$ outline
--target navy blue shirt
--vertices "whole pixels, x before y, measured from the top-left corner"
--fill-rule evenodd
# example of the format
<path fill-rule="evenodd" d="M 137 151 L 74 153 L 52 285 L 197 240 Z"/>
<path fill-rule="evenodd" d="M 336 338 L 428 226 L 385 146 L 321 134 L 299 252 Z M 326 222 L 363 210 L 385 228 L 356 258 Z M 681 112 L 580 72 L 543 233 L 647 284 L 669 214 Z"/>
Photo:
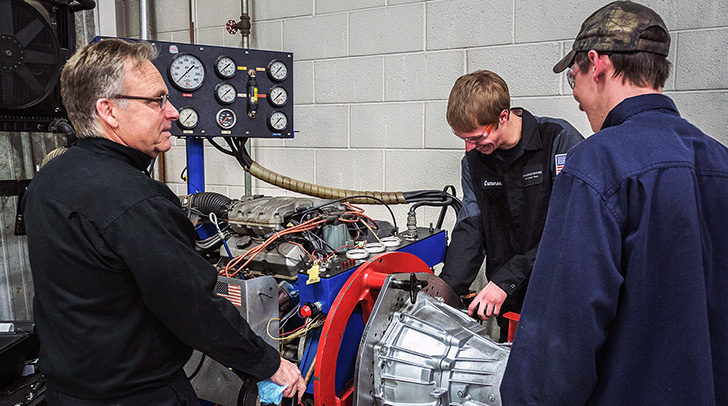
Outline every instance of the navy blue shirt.
<path fill-rule="evenodd" d="M 632 405 L 649 404 L 672 405 L 728 405 L 728 149 L 680 117 L 672 100 L 658 93 L 626 98 L 609 113 L 600 131 L 570 150 L 565 167 L 555 183 L 546 224 L 501 390 L 504 405 Z"/>

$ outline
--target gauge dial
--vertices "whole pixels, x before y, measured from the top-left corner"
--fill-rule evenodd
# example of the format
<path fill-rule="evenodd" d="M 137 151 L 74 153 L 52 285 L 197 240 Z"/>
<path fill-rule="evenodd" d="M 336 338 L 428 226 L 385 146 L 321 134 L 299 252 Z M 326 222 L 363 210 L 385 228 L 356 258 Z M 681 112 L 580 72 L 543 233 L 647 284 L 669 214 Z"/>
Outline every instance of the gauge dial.
<path fill-rule="evenodd" d="M 216 86 L 215 91 L 215 96 L 217 100 L 221 103 L 226 104 L 230 104 L 234 102 L 237 95 L 236 90 L 232 84 L 226 83 L 221 83 Z"/>
<path fill-rule="evenodd" d="M 186 107 L 188 108 L 182 108 L 179 112 L 179 118 L 177 122 L 180 127 L 184 129 L 192 129 L 196 127 L 199 121 L 199 116 L 196 110 L 192 108 Z"/>
<path fill-rule="evenodd" d="M 205 69 L 200 59 L 190 54 L 179 54 L 171 62 L 169 68 L 169 75 L 173 85 L 183 91 L 193 91 L 201 87 L 205 78 Z"/>
<path fill-rule="evenodd" d="M 272 60 L 269 64 L 267 68 L 267 72 L 269 76 L 272 80 L 278 81 L 282 81 L 286 79 L 288 75 L 288 71 L 287 67 L 283 61 L 277 60 Z"/>
<path fill-rule="evenodd" d="M 215 63 L 215 69 L 218 75 L 225 79 L 229 79 L 235 76 L 237 69 L 236 65 L 232 58 L 225 56 L 219 56 Z"/>
<path fill-rule="evenodd" d="M 278 131 L 283 131 L 287 126 L 288 117 L 282 112 L 278 111 L 273 113 L 269 116 L 268 123 L 271 129 Z"/>
<path fill-rule="evenodd" d="M 231 128 L 235 125 L 236 121 L 236 115 L 232 110 L 228 109 L 221 109 L 216 115 L 216 121 L 219 126 L 223 129 L 227 130 Z"/>
<path fill-rule="evenodd" d="M 284 88 L 279 86 L 274 86 L 276 87 L 271 88 L 269 92 L 268 99 L 271 104 L 276 107 L 280 107 L 286 104 L 288 100 L 288 96 L 287 92 Z"/>

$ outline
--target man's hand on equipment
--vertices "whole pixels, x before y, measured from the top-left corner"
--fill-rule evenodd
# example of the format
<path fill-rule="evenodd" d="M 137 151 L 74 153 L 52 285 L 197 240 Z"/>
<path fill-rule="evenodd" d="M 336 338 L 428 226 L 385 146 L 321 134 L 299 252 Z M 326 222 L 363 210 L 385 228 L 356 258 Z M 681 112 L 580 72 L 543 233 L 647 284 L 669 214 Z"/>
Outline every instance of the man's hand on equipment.
<path fill-rule="evenodd" d="M 499 314 L 503 303 L 507 297 L 507 293 L 491 281 L 476 296 L 471 303 L 468 309 L 468 314 L 473 318 L 477 311 L 477 316 L 481 319 L 486 319 L 490 316 Z"/>
<path fill-rule="evenodd" d="M 284 397 L 291 397 L 295 394 L 297 394 L 299 399 L 304 395 L 306 387 L 300 371 L 297 366 L 286 360 L 281 358 L 280 366 L 273 376 L 270 377 L 270 380 L 275 383 L 282 386 L 288 385 L 283 394 Z"/>

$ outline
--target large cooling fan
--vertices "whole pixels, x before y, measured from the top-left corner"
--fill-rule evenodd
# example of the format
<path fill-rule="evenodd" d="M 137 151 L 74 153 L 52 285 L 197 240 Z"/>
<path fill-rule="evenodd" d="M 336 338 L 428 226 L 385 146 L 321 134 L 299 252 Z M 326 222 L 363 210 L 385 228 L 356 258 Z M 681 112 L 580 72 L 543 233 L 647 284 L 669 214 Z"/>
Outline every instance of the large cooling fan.
<path fill-rule="evenodd" d="M 22 109 L 36 105 L 46 98 L 54 89 L 57 83 L 60 70 L 64 61 L 61 52 L 61 48 L 56 34 L 51 26 L 52 22 L 57 23 L 52 15 L 54 8 L 47 9 L 38 2 L 28 2 L 20 0 L 0 1 L 0 108 L 9 109 Z"/>
<path fill-rule="evenodd" d="M 0 0 L 0 131 L 15 131 L 48 132 L 52 123 L 66 116 L 61 100 L 58 83 L 61 70 L 65 61 L 69 59 L 76 47 L 75 23 L 74 12 L 95 8 L 95 0 Z"/>

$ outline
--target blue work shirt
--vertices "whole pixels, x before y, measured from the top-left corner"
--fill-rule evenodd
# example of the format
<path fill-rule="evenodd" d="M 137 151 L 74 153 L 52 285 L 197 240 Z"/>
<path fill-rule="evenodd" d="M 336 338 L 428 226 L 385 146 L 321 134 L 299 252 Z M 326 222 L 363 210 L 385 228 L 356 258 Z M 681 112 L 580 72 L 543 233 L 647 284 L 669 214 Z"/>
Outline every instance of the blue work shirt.
<path fill-rule="evenodd" d="M 680 117 L 671 99 L 659 93 L 627 98 L 610 111 L 600 131 L 572 149 L 561 174 L 555 181 L 547 221 L 501 388 L 504 405 L 728 405 L 728 149 Z"/>

